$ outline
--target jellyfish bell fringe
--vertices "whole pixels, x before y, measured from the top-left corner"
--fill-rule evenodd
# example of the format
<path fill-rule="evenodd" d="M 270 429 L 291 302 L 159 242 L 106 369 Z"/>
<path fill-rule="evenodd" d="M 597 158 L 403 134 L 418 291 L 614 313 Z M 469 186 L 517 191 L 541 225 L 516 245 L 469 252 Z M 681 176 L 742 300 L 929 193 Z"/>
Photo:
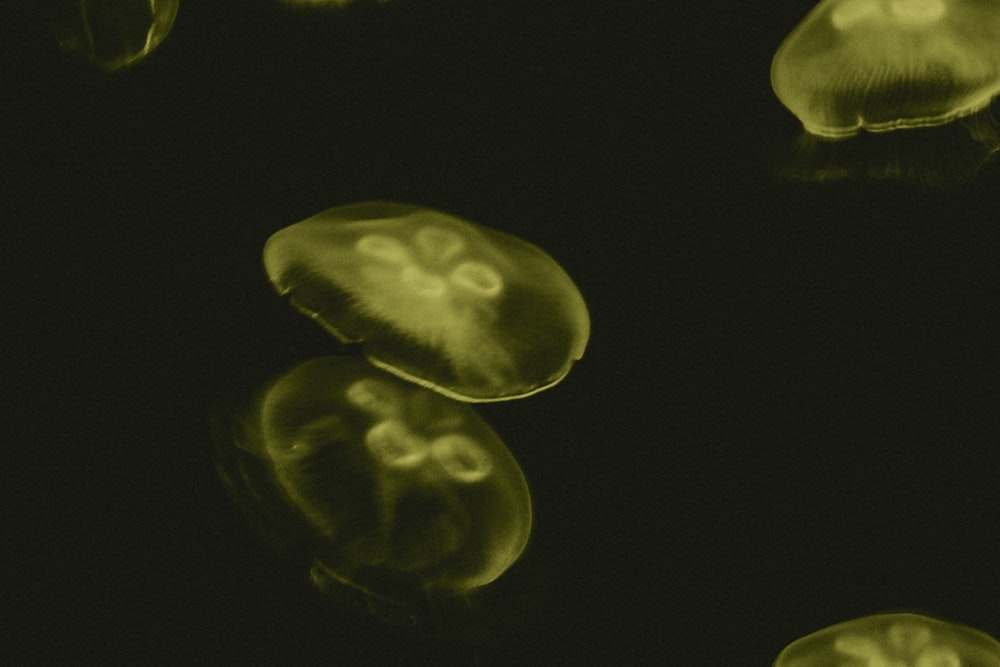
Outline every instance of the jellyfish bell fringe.
<path fill-rule="evenodd" d="M 983 168 L 998 161 L 1000 153 L 1000 102 L 995 100 L 986 108 L 943 125 L 876 132 L 862 130 L 853 135 L 836 138 L 815 135 L 805 131 L 777 157 L 774 171 L 777 177 L 786 180 L 818 183 L 852 180 L 894 181 L 934 189 L 947 189 L 975 179 Z"/>
<path fill-rule="evenodd" d="M 801 21 L 776 50 L 771 69 L 771 84 L 779 101 L 800 120 L 805 132 L 779 173 L 798 180 L 823 181 L 850 178 L 887 179 L 914 182 L 930 186 L 948 185 L 971 178 L 1000 147 L 995 98 L 1000 94 L 1000 3 L 989 0 L 823 0 Z"/>
<path fill-rule="evenodd" d="M 478 588 L 461 595 L 429 588 L 422 589 L 420 595 L 413 595 L 410 582 L 382 580 L 375 588 L 367 588 L 329 568 L 321 560 L 314 560 L 309 569 L 310 583 L 339 609 L 358 617 L 367 617 L 387 626 L 428 632 L 449 640 L 474 645 L 483 643 L 489 636 L 490 615 L 481 603 L 481 599 L 487 592 Z"/>
<path fill-rule="evenodd" d="M 771 66 L 771 83 L 777 97 L 802 123 L 810 134 L 833 137 L 852 135 L 862 128 L 877 131 L 942 125 L 985 108 L 1000 92 L 1000 5 L 992 0 L 823 0 L 799 23 L 778 48 Z"/>
<path fill-rule="evenodd" d="M 1000 151 L 1000 97 L 982 110 L 963 119 L 960 124 L 968 131 L 970 138 L 983 147 L 986 157 L 984 161 L 995 160 L 997 155 Z"/>
<path fill-rule="evenodd" d="M 262 453 L 259 431 L 253 411 L 241 406 L 237 408 L 231 399 L 216 404 L 211 416 L 212 453 L 216 472 L 226 493 L 258 541 L 271 552 L 283 558 L 303 557 L 296 545 L 308 540 L 312 531 L 307 523 L 287 505 L 287 497 L 274 482 L 272 473 Z"/>

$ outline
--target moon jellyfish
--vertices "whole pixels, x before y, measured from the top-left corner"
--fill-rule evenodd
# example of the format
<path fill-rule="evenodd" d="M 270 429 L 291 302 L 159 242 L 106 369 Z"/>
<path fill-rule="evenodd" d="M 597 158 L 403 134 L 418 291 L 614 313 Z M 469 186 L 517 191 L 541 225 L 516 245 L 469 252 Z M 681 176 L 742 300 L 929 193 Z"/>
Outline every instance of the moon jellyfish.
<path fill-rule="evenodd" d="M 437 211 L 406 204 L 371 202 L 330 209 L 277 232 L 267 240 L 263 254 L 266 271 L 275 289 L 343 342 L 362 343 L 365 356 L 376 366 L 448 396 L 465 401 L 507 400 L 532 394 L 558 383 L 583 354 L 589 335 L 589 318 L 584 301 L 571 279 L 549 255 L 525 241 Z"/>
<path fill-rule="evenodd" d="M 774 667 L 1000 667 L 1000 642 L 979 630 L 911 613 L 890 613 L 859 618 L 829 627 L 797 640 L 782 650 L 774 663 Z"/>
<path fill-rule="evenodd" d="M 985 108 L 1000 91 L 1000 6 L 994 0 L 824 0 L 804 19 L 779 48 L 772 65 L 772 84 L 779 99 L 801 120 L 808 133 L 834 138 L 855 135 L 862 127 L 874 132 L 942 124 Z"/>
<path fill-rule="evenodd" d="M 809 135 L 831 141 L 855 136 L 863 129 L 873 133 L 945 125 L 959 118 L 964 141 L 976 144 L 955 153 L 947 147 L 957 142 L 949 132 L 928 136 L 929 146 L 914 138 L 915 149 L 899 142 L 877 147 L 874 152 L 888 151 L 890 157 L 864 157 L 872 176 L 898 176 L 933 168 L 918 163 L 932 161 L 978 164 L 1000 147 L 1000 133 L 987 108 L 1000 91 L 1000 4 L 990 0 L 822 0 L 790 34 L 775 53 L 771 70 L 772 86 L 779 100 L 799 119 Z M 842 169 L 847 172 L 858 172 L 857 164 Z"/>
<path fill-rule="evenodd" d="M 84 57 L 106 70 L 117 70 L 138 62 L 150 54 L 165 38 L 171 29 L 177 13 L 179 0 L 44 0 L 51 24 L 59 45 L 65 52 Z"/>
<path fill-rule="evenodd" d="M 468 406 L 381 372 L 356 357 L 325 357 L 303 363 L 265 389 L 257 413 L 238 443 L 236 462 L 222 474 L 267 535 L 298 544 L 308 552 L 313 582 L 325 592 L 346 587 L 386 606 L 414 609 L 430 596 L 460 596 L 494 581 L 518 559 L 528 540 L 532 519 L 529 492 L 519 465 L 495 433 Z"/>

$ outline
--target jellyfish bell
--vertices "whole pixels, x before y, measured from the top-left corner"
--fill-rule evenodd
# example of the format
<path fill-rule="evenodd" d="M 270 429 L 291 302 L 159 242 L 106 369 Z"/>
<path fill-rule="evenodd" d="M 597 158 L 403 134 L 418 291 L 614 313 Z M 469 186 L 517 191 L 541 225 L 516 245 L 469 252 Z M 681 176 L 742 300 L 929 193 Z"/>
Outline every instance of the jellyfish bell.
<path fill-rule="evenodd" d="M 776 52 L 771 67 L 771 84 L 778 99 L 800 120 L 808 136 L 800 143 L 814 160 L 818 152 L 835 166 L 817 166 L 812 173 L 821 178 L 843 174 L 934 180 L 936 170 L 944 180 L 952 170 L 972 172 L 1000 147 L 1000 129 L 991 106 L 1000 92 L 1000 5 L 990 0 L 822 0 L 787 37 Z M 891 139 L 870 136 L 920 129 Z M 850 146 L 829 148 L 830 143 L 851 138 Z M 950 129 L 931 133 L 927 129 L 953 125 Z"/>
<path fill-rule="evenodd" d="M 41 0 L 40 7 L 49 22 L 59 46 L 64 52 L 81 57 L 107 71 L 119 70 L 133 65 L 144 59 L 161 44 L 172 29 L 180 0 Z"/>
<path fill-rule="evenodd" d="M 984 109 L 1000 92 L 1000 6 L 991 0 L 823 0 L 782 43 L 773 60 L 771 74 L 773 88 L 780 101 L 800 119 L 808 133 L 829 138 L 847 138 L 865 129 L 871 132 L 939 125 Z"/>
<path fill-rule="evenodd" d="M 831 626 L 796 640 L 782 650 L 774 662 L 774 667 L 843 667 L 847 665 L 890 665 L 902 667 L 1000 667 L 1000 644 L 992 637 L 975 629 L 913 613 L 887 613 L 859 618 Z"/>
<path fill-rule="evenodd" d="M 267 541 L 305 555 L 313 583 L 323 592 L 360 601 L 381 617 L 407 618 L 426 609 L 429 601 L 459 600 L 494 581 L 518 559 L 527 544 L 532 522 L 530 496 L 521 468 L 496 434 L 468 406 L 375 369 L 359 358 L 325 357 L 303 363 L 264 389 L 255 412 L 220 471 L 240 504 Z"/>
<path fill-rule="evenodd" d="M 274 288 L 344 343 L 361 343 L 366 357 L 376 366 L 463 402 L 505 400 L 530 395 L 558 383 L 582 355 L 589 336 L 589 315 L 576 285 L 550 256 L 525 241 L 437 211 L 406 204 L 371 202 L 330 209 L 275 233 L 268 239 L 263 254 L 265 268 Z"/>

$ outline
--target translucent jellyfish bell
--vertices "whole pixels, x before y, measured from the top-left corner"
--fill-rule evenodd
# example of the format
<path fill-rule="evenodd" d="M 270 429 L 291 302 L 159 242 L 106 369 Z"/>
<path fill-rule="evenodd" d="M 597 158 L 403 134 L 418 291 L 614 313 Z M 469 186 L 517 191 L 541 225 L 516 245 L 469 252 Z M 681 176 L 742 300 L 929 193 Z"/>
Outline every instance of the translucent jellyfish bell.
<path fill-rule="evenodd" d="M 148 56 L 166 37 L 173 25 L 178 9 L 179 0 L 42 0 L 57 40 L 65 52 L 84 57 L 107 70 L 117 70 L 136 63 Z"/>
<path fill-rule="evenodd" d="M 559 382 L 582 355 L 589 336 L 589 315 L 579 291 L 557 263 L 537 247 L 513 237 L 440 212 L 411 205 L 373 202 L 331 209 L 277 232 L 266 243 L 263 255 L 266 271 L 276 290 L 342 341 L 363 343 L 365 355 L 375 365 L 451 397 L 467 401 L 503 400 L 532 394 Z"/>
<path fill-rule="evenodd" d="M 979 630 L 911 613 L 890 613 L 859 618 L 829 627 L 794 641 L 781 652 L 774 663 L 774 667 L 1000 667 L 1000 642 Z"/>
<path fill-rule="evenodd" d="M 280 378 L 263 393 L 256 419 L 238 445 L 247 456 L 225 476 L 247 487 L 242 496 L 253 499 L 249 510 L 269 532 L 289 534 L 310 552 L 313 581 L 324 591 L 344 585 L 380 601 L 415 608 L 429 594 L 461 595 L 496 580 L 520 556 L 527 542 L 532 522 L 529 492 L 520 467 L 498 437 L 468 406 L 389 375 L 354 357 L 328 357 L 308 361 Z"/>
<path fill-rule="evenodd" d="M 1000 91 L 1000 4 L 992 0 L 822 0 L 776 51 L 771 72 L 772 86 L 780 101 L 800 119 L 809 134 L 838 139 L 853 135 L 863 128 L 875 132 L 914 127 L 940 125 L 985 108 Z"/>

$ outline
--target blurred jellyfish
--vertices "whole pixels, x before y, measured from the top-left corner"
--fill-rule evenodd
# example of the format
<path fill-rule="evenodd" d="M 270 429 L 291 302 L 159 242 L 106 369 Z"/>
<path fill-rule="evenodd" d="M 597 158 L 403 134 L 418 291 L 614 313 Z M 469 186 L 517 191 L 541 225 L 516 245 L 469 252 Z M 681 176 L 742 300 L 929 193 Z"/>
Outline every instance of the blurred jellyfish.
<path fill-rule="evenodd" d="M 469 407 L 389 375 L 354 357 L 329 357 L 310 360 L 280 378 L 263 392 L 257 413 L 237 442 L 236 456 L 221 472 L 253 518 L 272 539 L 295 542 L 309 553 L 314 583 L 327 593 L 346 586 L 376 601 L 405 609 L 418 608 L 428 596 L 460 596 L 494 581 L 518 559 L 528 541 L 532 520 L 529 492 L 520 467 L 499 438 Z"/>
<path fill-rule="evenodd" d="M 453 398 L 466 401 L 504 400 L 529 395 L 558 383 L 582 355 L 589 336 L 589 315 L 579 291 L 559 265 L 539 248 L 513 237 L 434 210 L 403 204 L 372 202 L 331 209 L 275 233 L 266 243 L 263 255 L 266 270 L 275 289 L 343 342 L 361 342 L 366 356 L 374 365 Z"/>
<path fill-rule="evenodd" d="M 782 650 L 774 663 L 774 667 L 1000 667 L 1000 643 L 985 633 L 971 628 L 911 613 L 890 613 L 859 618 L 829 627 L 797 640 Z"/>
<path fill-rule="evenodd" d="M 853 165 L 846 158 L 841 168 L 846 176 L 866 168 L 869 176 L 909 176 L 945 163 L 939 170 L 961 169 L 965 162 L 972 171 L 1000 146 L 1000 133 L 988 107 L 1000 91 L 1000 4 L 990 0 L 823 0 L 788 36 L 774 56 L 771 72 L 772 87 L 780 101 L 799 118 L 808 135 L 829 141 L 853 137 L 863 129 L 871 133 L 885 133 L 894 130 L 943 126 L 960 119 L 959 129 L 893 140 L 871 152 Z M 946 156 L 939 153 L 956 144 L 955 133 L 971 145 L 959 147 Z M 838 175 L 828 166 L 826 175 Z"/>
<path fill-rule="evenodd" d="M 42 0 L 55 36 L 63 51 L 85 58 L 107 70 L 117 70 L 137 63 L 150 54 L 166 37 L 173 25 L 178 9 L 179 0 Z"/>

